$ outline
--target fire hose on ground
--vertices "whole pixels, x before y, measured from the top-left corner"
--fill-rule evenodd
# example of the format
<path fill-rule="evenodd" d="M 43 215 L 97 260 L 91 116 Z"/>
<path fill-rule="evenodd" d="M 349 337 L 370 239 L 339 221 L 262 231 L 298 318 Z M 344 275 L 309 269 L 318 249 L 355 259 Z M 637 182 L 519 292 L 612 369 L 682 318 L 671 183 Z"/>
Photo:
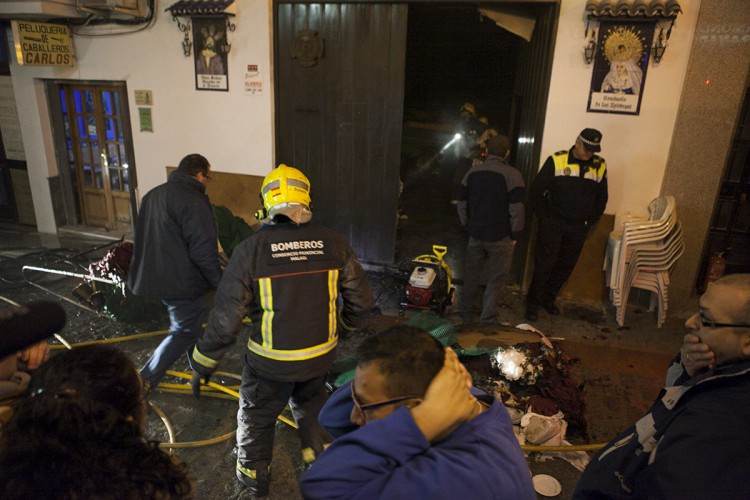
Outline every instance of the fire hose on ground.
<path fill-rule="evenodd" d="M 153 402 L 149 401 L 151 407 L 164 424 L 169 438 L 169 442 L 159 444 L 160 448 L 171 449 L 207 446 L 229 440 L 235 435 L 235 431 L 209 439 L 189 442 L 174 442 L 175 437 L 172 425 L 167 415 Z M 72 348 L 85 345 L 115 343 L 169 334 L 167 330 L 158 330 L 150 332 L 139 333 L 121 337 L 82 342 L 70 344 L 58 334 L 53 335 L 62 345 L 50 345 L 50 349 Z M 558 446 L 520 445 L 523 452 L 564 452 L 595 451 L 604 447 L 607 443 L 595 443 L 582 445 Z M 221 399 L 239 400 L 239 394 L 234 387 L 230 387 L 214 382 L 201 386 L 202 396 Z M 192 387 L 188 384 L 160 383 L 157 388 L 162 392 L 188 395 L 192 395 Z M 193 377 L 191 373 L 168 370 L 166 374 L 179 378 L 189 380 Z M 241 380 L 239 375 L 227 372 L 216 371 L 214 375 Z M 296 423 L 280 414 L 277 419 L 293 428 L 298 429 Z M 21 306 L 6 297 L 0 296 L 0 299 L 14 306 Z"/>

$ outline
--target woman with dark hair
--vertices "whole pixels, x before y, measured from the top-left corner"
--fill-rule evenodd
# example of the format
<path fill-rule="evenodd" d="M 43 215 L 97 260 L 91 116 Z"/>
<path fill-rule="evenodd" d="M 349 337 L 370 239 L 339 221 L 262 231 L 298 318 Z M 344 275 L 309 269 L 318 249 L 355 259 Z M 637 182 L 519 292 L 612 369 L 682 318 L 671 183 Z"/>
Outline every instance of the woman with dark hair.
<path fill-rule="evenodd" d="M 6 499 L 61 499 L 84 498 L 111 499 L 190 499 L 194 493 L 184 465 L 174 461 L 153 442 L 145 439 L 143 433 L 146 411 L 142 385 L 135 366 L 125 353 L 109 346 L 93 345 L 72 349 L 52 358 L 32 378 L 31 395 L 16 407 L 12 418 L 0 434 L 0 497 Z"/>

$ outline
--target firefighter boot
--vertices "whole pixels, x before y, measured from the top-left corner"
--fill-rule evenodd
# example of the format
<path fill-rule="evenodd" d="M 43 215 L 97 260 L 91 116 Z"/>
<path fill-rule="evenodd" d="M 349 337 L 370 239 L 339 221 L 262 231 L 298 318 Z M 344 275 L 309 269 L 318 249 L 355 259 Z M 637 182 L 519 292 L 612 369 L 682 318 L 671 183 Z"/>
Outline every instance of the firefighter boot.
<path fill-rule="evenodd" d="M 269 495 L 270 485 L 270 466 L 260 467 L 254 470 L 243 467 L 237 462 L 236 471 L 237 478 L 255 497 L 264 497 Z"/>

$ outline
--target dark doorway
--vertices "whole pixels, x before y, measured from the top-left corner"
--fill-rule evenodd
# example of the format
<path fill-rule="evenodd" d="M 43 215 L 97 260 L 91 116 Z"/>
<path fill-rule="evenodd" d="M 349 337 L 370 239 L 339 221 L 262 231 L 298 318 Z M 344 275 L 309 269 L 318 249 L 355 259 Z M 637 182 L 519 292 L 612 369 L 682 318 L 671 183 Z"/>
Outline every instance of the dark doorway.
<path fill-rule="evenodd" d="M 493 20 L 482 16 L 477 4 L 459 3 L 454 4 L 410 3 L 406 55 L 404 113 L 400 174 L 403 185 L 399 206 L 399 220 L 396 254 L 397 262 L 402 265 L 420 254 L 430 253 L 433 243 L 449 247 L 445 258 L 459 283 L 463 275 L 463 258 L 468 238 L 458 219 L 455 204 L 459 185 L 472 160 L 466 154 L 465 139 L 454 140 L 454 136 L 459 130 L 459 112 L 466 103 L 470 103 L 477 117 L 503 135 L 518 136 L 520 109 L 524 94 L 517 69 L 530 43 L 518 36 L 500 27 Z M 513 161 L 519 152 L 512 151 Z"/>
<path fill-rule="evenodd" d="M 510 158 L 529 182 L 538 165 L 559 1 L 522 2 L 501 0 L 485 4 L 494 8 L 517 9 L 536 22 L 530 42 L 497 27 L 493 21 L 481 18 L 478 4 L 465 2 L 439 3 L 414 0 L 404 3 L 308 3 L 297 0 L 275 1 L 276 159 L 302 169 L 312 181 L 315 220 L 344 234 L 364 263 L 390 265 L 430 252 L 434 243 L 449 246 L 448 263 L 465 244 L 451 200 L 461 172 L 441 149 L 450 140 L 462 103 L 471 102 L 479 113 L 517 144 Z M 519 251 L 523 261 L 515 266 L 522 274 L 525 251 Z M 399 215 L 410 217 L 409 222 L 399 222 Z"/>
<path fill-rule="evenodd" d="M 409 5 L 407 36 L 405 82 L 405 120 L 430 121 L 440 123 L 456 122 L 461 105 L 466 101 L 476 105 L 478 115 L 488 117 L 491 123 L 506 128 L 509 122 L 520 46 L 526 42 L 519 37 L 499 27 L 490 19 L 482 17 L 476 5 L 468 4 L 435 4 L 413 3 Z"/>

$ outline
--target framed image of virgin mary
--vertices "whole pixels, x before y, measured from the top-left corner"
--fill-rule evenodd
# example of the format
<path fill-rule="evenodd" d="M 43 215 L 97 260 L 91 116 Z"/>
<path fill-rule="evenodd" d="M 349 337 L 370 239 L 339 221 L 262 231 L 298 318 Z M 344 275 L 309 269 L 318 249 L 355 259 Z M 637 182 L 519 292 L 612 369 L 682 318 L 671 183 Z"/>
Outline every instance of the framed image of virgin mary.
<path fill-rule="evenodd" d="M 638 115 L 644 89 L 655 25 L 653 20 L 639 21 L 608 21 L 602 20 L 600 24 L 598 45 L 595 56 L 587 111 Z"/>

